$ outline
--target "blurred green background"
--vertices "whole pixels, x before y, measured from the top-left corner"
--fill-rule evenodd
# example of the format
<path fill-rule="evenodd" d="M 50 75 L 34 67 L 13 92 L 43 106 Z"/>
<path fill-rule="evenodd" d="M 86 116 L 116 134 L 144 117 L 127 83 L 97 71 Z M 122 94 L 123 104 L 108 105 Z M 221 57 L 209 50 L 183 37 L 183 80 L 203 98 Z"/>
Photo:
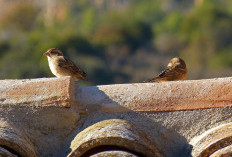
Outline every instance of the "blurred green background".
<path fill-rule="evenodd" d="M 224 0 L 217 1 L 215 0 L 67 0 L 43 0 L 39 1 L 31 0 L 0 0 L 0 79 L 14 79 L 48 77 L 53 76 L 49 69 L 46 57 L 42 55 L 47 49 L 55 47 L 61 49 L 66 56 L 70 58 L 88 74 L 90 80 L 97 84 L 108 84 L 119 83 L 140 82 L 144 80 L 158 75 L 161 70 L 165 68 L 168 62 L 172 57 L 179 56 L 183 58 L 186 62 L 189 70 L 188 79 L 197 79 L 232 76 L 232 1 Z"/>

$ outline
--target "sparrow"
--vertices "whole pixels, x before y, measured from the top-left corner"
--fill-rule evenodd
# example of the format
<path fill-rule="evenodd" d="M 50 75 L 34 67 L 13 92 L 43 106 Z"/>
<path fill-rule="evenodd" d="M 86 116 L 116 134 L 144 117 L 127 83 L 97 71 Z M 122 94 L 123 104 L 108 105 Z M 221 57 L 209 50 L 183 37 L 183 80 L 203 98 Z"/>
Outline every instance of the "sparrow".
<path fill-rule="evenodd" d="M 43 54 L 46 56 L 47 56 L 49 65 L 51 71 L 56 77 L 71 76 L 75 81 L 82 80 L 87 80 L 87 74 L 73 63 L 72 61 L 63 55 L 62 51 L 56 48 L 52 48 Z"/>
<path fill-rule="evenodd" d="M 187 68 L 185 63 L 184 60 L 178 57 L 174 57 L 176 58 L 172 58 L 169 62 L 169 64 L 168 64 L 166 69 L 159 74 L 158 76 L 148 80 L 144 81 L 145 82 L 162 81 L 171 81 L 184 80 L 186 78 L 187 74 Z"/>

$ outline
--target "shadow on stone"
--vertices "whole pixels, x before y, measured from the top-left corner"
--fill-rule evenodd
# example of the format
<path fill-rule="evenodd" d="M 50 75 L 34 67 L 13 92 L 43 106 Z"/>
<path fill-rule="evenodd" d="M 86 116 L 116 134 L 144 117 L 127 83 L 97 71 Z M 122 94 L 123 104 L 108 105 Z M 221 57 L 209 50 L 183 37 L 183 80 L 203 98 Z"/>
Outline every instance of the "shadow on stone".
<path fill-rule="evenodd" d="M 114 119 L 122 119 L 132 123 L 142 130 L 148 137 L 157 148 L 162 152 L 163 152 L 164 156 L 173 157 L 184 157 L 188 156 L 187 148 L 190 147 L 186 138 L 182 136 L 175 130 L 171 128 L 167 128 L 162 124 L 162 120 L 169 121 L 168 119 L 173 112 L 159 112 L 155 113 L 139 112 L 135 112 L 126 108 L 121 106 L 97 87 L 86 87 L 82 88 L 77 88 L 77 95 L 76 100 L 81 100 L 86 99 L 85 102 L 78 102 L 81 104 L 86 105 L 86 112 L 81 118 L 78 124 L 75 132 L 70 139 L 70 143 L 80 132 L 89 127 L 91 128 L 94 124 L 105 120 Z M 69 150 L 68 154 L 69 153 L 75 150 Z M 90 98 L 94 96 L 94 99 Z M 170 119 L 171 121 L 175 119 Z M 85 98 L 82 96 L 85 95 Z M 175 115 L 172 116 L 175 117 Z M 85 135 L 88 136 L 88 134 Z"/>

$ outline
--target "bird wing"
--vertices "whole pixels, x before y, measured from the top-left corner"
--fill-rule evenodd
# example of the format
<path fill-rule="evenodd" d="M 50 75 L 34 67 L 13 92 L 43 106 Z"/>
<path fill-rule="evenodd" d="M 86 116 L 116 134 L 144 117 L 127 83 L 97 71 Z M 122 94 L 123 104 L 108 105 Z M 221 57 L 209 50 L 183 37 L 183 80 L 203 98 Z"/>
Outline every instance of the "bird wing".
<path fill-rule="evenodd" d="M 158 77 L 156 77 L 153 79 L 151 80 L 158 81 L 169 81 L 176 80 L 180 79 L 185 72 L 185 70 L 181 68 L 177 67 L 173 68 L 168 68 L 161 72 Z"/>
<path fill-rule="evenodd" d="M 166 76 L 172 75 L 175 70 L 173 69 L 168 69 L 168 68 L 164 70 L 157 76 L 162 78 L 164 77 L 168 77 Z"/>
<path fill-rule="evenodd" d="M 77 74 L 84 78 L 86 78 L 86 73 L 74 64 L 72 61 L 65 57 L 61 57 L 63 58 L 59 58 L 58 62 L 58 66 L 65 69 L 69 71 L 73 74 Z"/>
<path fill-rule="evenodd" d="M 165 79 L 167 75 L 171 75 L 171 70 L 167 68 L 168 69 L 166 69 L 159 74 L 158 77 L 154 77 L 154 78 L 143 81 L 144 83 L 148 82 L 161 81 L 167 80 Z"/>
<path fill-rule="evenodd" d="M 169 69 L 165 69 L 165 70 L 161 72 L 158 76 L 151 79 L 144 81 L 147 82 L 162 81 L 167 81 L 168 79 L 168 78 L 172 77 L 172 71 Z"/>

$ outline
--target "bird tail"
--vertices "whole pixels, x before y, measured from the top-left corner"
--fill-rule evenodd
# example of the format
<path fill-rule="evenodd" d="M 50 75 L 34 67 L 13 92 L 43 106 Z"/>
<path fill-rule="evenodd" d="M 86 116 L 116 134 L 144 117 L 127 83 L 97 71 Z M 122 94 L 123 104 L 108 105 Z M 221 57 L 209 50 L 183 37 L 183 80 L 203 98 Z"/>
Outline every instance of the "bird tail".
<path fill-rule="evenodd" d="M 83 80 L 88 82 L 92 83 L 92 81 L 90 81 L 88 77 L 84 77 L 86 78 L 83 78 Z"/>
<path fill-rule="evenodd" d="M 151 79 L 147 79 L 149 80 L 144 80 L 143 83 L 146 83 L 151 82 Z"/>
<path fill-rule="evenodd" d="M 86 81 L 90 83 L 95 84 L 94 82 L 87 77 L 86 77 L 82 80 L 85 81 Z"/>
<path fill-rule="evenodd" d="M 156 82 L 157 82 L 155 79 L 155 78 L 152 79 L 144 80 L 143 83 Z"/>
<path fill-rule="evenodd" d="M 156 82 L 158 82 L 163 81 L 158 78 L 160 77 L 156 77 L 152 79 L 150 79 L 143 81 L 143 83 Z"/>

